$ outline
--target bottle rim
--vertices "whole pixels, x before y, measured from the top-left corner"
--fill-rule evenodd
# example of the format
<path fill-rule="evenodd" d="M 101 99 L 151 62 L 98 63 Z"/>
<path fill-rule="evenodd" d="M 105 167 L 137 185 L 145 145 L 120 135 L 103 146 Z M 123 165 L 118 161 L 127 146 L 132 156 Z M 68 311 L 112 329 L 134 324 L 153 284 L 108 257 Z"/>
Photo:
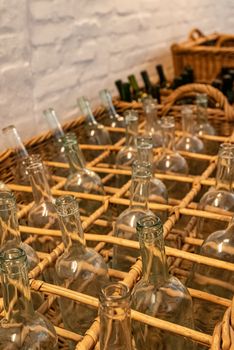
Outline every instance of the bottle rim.
<path fill-rule="evenodd" d="M 120 282 L 111 282 L 101 288 L 101 291 L 99 297 L 100 302 L 102 303 L 111 305 L 112 303 L 114 304 L 123 301 L 130 298 L 131 294 L 130 289 L 124 284 Z"/>
<path fill-rule="evenodd" d="M 79 205 L 77 200 L 74 196 L 70 195 L 64 195 L 57 198 L 56 197 L 55 203 L 55 207 L 56 211 L 59 216 L 64 216 L 73 215 L 78 213 L 79 215 Z"/>
<path fill-rule="evenodd" d="M 16 248 L 11 248 L 0 252 L 0 270 L 3 272 L 7 272 L 11 271 L 11 273 L 16 274 L 20 272 L 16 270 L 8 270 L 8 266 L 10 268 L 16 266 L 14 265 L 18 262 L 19 264 L 23 262 L 23 263 L 27 262 L 27 256 L 24 250 L 20 248 L 14 247 Z"/>
<path fill-rule="evenodd" d="M 142 238 L 148 242 L 152 242 L 155 238 L 162 237 L 163 233 L 163 226 L 160 218 L 156 216 L 152 215 L 146 215 L 142 217 L 137 221 L 136 230 L 139 237 L 140 238 Z"/>

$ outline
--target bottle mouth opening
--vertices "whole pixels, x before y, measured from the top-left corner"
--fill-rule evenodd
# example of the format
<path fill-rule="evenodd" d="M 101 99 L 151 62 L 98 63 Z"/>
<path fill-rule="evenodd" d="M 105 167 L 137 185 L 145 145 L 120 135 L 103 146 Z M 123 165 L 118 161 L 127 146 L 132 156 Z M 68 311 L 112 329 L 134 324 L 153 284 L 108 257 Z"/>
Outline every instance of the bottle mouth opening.
<path fill-rule="evenodd" d="M 234 158 L 234 144 L 228 143 L 222 143 L 219 148 L 218 156 L 222 158 L 222 159 L 233 160 Z"/>
<path fill-rule="evenodd" d="M 162 117 L 161 120 L 161 127 L 165 129 L 170 128 L 174 128 L 175 126 L 175 118 L 172 116 L 164 116 L 166 117 Z"/>
<path fill-rule="evenodd" d="M 137 225 L 136 228 L 139 238 L 142 238 L 148 242 L 152 242 L 155 238 L 160 237 L 163 235 L 163 228 L 162 223 L 159 217 L 150 215 L 146 215 L 137 221 Z"/>
<path fill-rule="evenodd" d="M 25 158 L 24 163 L 28 171 L 33 170 L 37 170 L 35 169 L 41 170 L 39 169 L 43 168 L 43 165 L 41 157 L 39 154 L 33 154 Z"/>
<path fill-rule="evenodd" d="M 65 216 L 72 215 L 78 212 L 79 214 L 79 207 L 78 202 L 75 197 L 74 197 L 70 195 L 63 195 L 65 196 L 61 196 L 55 200 L 55 208 L 57 212 L 60 216 Z"/>
<path fill-rule="evenodd" d="M 129 125 L 130 124 L 138 121 L 138 112 L 135 110 L 128 110 L 124 112 L 125 121 L 126 125 Z"/>
<path fill-rule="evenodd" d="M 0 212 L 7 211 L 5 210 L 10 210 L 14 208 L 16 208 L 16 200 L 14 194 L 12 192 L 6 191 L 5 190 L 0 192 Z"/>
<path fill-rule="evenodd" d="M 137 177 L 142 178 L 146 178 L 144 179 L 151 178 L 152 174 L 152 165 L 150 162 L 146 162 L 146 161 L 141 162 L 137 160 L 133 162 L 132 169 L 132 177 L 137 178 Z"/>
<path fill-rule="evenodd" d="M 76 145 L 77 145 L 77 138 L 75 133 L 73 132 L 69 132 L 67 133 L 62 137 L 61 138 L 61 139 L 65 146 Z"/>
<path fill-rule="evenodd" d="M 117 283 L 111 283 L 107 285 L 101 289 L 100 297 L 100 301 L 109 304 L 118 302 L 123 301 L 129 298 L 131 294 L 129 289 L 127 286 L 120 282 L 115 282 Z"/>
<path fill-rule="evenodd" d="M 151 136 L 138 136 L 137 139 L 137 147 L 140 148 L 145 149 L 149 149 L 153 148 L 153 140 Z"/>
<path fill-rule="evenodd" d="M 2 132 L 3 134 L 7 134 L 8 132 L 12 132 L 13 129 L 15 133 L 16 130 L 15 125 L 12 124 L 7 126 L 3 128 L 2 127 Z"/>

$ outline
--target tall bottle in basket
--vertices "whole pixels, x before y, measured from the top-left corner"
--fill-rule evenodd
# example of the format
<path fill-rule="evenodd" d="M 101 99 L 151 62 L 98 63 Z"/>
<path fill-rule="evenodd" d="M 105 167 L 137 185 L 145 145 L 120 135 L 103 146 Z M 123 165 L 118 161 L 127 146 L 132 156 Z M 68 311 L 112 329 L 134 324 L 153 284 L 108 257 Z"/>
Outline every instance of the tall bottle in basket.
<path fill-rule="evenodd" d="M 141 279 L 135 286 L 132 293 L 132 308 L 142 313 L 190 328 L 194 328 L 192 302 L 191 296 L 186 288 L 176 277 L 170 276 L 168 269 L 163 238 L 163 229 L 162 224 L 159 218 L 150 216 L 144 216 L 137 221 L 137 232 L 139 239 L 142 262 L 143 275 Z M 141 350 L 145 349 L 150 350 L 159 349 L 176 350 L 180 350 L 184 349 L 189 350 L 195 349 L 195 345 L 192 342 L 181 336 L 175 335 L 134 320 L 133 323 L 133 331 L 137 350 Z"/>
<path fill-rule="evenodd" d="M 70 196 L 62 196 L 56 200 L 56 208 L 59 218 L 63 241 L 65 249 L 63 254 L 56 260 L 56 266 L 57 284 L 72 290 L 93 296 L 98 297 L 102 287 L 107 284 L 109 280 L 108 276 L 107 267 L 102 257 L 94 250 L 86 247 L 84 235 L 80 219 L 78 203 L 74 197 Z M 64 325 L 67 329 L 83 335 L 93 321 L 97 314 L 97 310 L 93 307 L 62 297 L 59 300 Z"/>
<path fill-rule="evenodd" d="M 175 149 L 175 122 L 174 117 L 170 116 L 162 118 L 161 126 L 163 134 L 163 149 L 162 154 L 158 158 L 155 163 L 155 171 L 157 172 L 166 174 L 174 176 L 179 175 L 188 175 L 188 165 L 184 157 L 179 154 Z M 189 189 L 189 185 L 185 182 L 181 187 L 181 184 L 174 179 L 169 180 L 163 180 L 167 188 L 169 196 L 174 198 L 179 199 L 183 198 Z"/>
<path fill-rule="evenodd" d="M 107 117 L 103 120 L 104 125 L 109 126 L 113 128 L 124 128 L 125 130 L 125 124 L 124 117 L 118 114 L 114 106 L 112 101 L 112 97 L 110 91 L 106 89 L 99 91 L 99 94 L 102 104 L 105 108 L 107 113 Z M 110 133 L 110 134 L 112 142 L 115 143 L 120 140 L 123 134 L 122 134 L 118 132 L 114 131 Z"/>
<path fill-rule="evenodd" d="M 222 298 L 231 299 L 233 298 L 234 287 L 234 272 L 225 267 L 225 261 L 234 264 L 234 215 L 227 229 L 219 230 L 212 233 L 205 239 L 200 249 L 200 255 L 216 259 L 223 262 L 223 269 L 207 265 L 196 263 L 194 264 L 187 283 L 188 287 L 212 294 Z M 195 298 L 194 303 L 195 326 L 198 330 L 207 334 L 212 334 L 217 323 L 222 320 L 226 307 L 211 302 L 211 301 Z M 207 349 L 201 346 L 199 349 Z"/>
<path fill-rule="evenodd" d="M 43 113 L 46 120 L 50 128 L 51 132 L 53 136 L 53 142 L 54 146 L 51 150 L 52 154 L 52 162 L 53 160 L 60 163 L 67 163 L 67 159 L 65 153 L 64 147 L 62 141 L 62 139 L 65 135 L 61 125 L 56 114 L 55 110 L 53 108 L 49 108 L 45 110 L 44 109 Z M 68 171 L 66 168 L 56 167 L 54 171 L 54 174 L 60 176 L 66 176 L 68 175 Z"/>
<path fill-rule="evenodd" d="M 28 277 L 26 252 L 19 248 L 11 248 L 0 253 L 0 270 L 3 294 L 4 307 L 5 311 L 5 318 L 1 321 L 0 328 L 0 349 L 13 349 L 32 350 L 41 349 L 39 350 L 57 349 L 57 336 L 54 328 L 50 321 L 40 314 L 34 311 L 31 296 Z"/>
<path fill-rule="evenodd" d="M 70 167 L 70 175 L 68 176 L 64 186 L 65 190 L 82 193 L 89 194 L 104 196 L 105 194 L 104 188 L 100 177 L 94 171 L 87 169 L 85 164 L 85 160 L 77 142 L 76 134 L 72 133 L 68 133 L 62 138 L 66 156 L 68 160 Z M 90 216 L 100 205 L 101 207 L 102 202 L 85 198 L 84 200 L 80 199 L 79 203 L 79 207 L 81 215 Z"/>
<path fill-rule="evenodd" d="M 183 134 L 176 144 L 176 149 L 179 151 L 184 151 L 194 153 L 204 153 L 205 151 L 204 145 L 202 141 L 198 137 L 194 135 L 194 117 L 192 108 L 187 106 L 183 106 L 181 111 L 182 115 L 182 124 Z M 186 159 L 189 169 L 189 173 L 193 175 L 199 175 L 205 170 L 208 165 L 208 161 L 200 160 L 196 159 L 187 157 Z"/>
<path fill-rule="evenodd" d="M 143 108 L 146 119 L 145 130 L 146 135 L 151 136 L 153 141 L 153 146 L 156 147 L 161 147 L 163 143 L 163 137 L 160 123 L 157 117 L 157 101 L 149 97 L 148 97 L 143 100 Z"/>
<path fill-rule="evenodd" d="M 114 230 L 114 234 L 116 237 L 130 240 L 137 241 L 136 226 L 138 220 L 143 216 L 147 214 L 154 214 L 148 209 L 148 204 L 150 180 L 152 176 L 152 167 L 150 163 L 135 161 L 132 168 L 132 180 L 130 194 L 130 203 L 129 207 L 120 214 L 116 221 Z M 136 258 L 140 255 L 138 251 L 132 248 L 124 247 L 116 245 L 115 244 L 113 254 L 113 267 L 122 271 L 128 272 L 130 268 L 135 262 Z"/>
<path fill-rule="evenodd" d="M 198 207 L 199 210 L 203 210 L 215 213 L 220 213 L 228 215 L 232 215 L 234 212 L 234 197 L 233 188 L 234 176 L 233 178 L 234 170 L 234 145 L 226 143 L 221 144 L 218 155 L 218 162 L 217 166 L 215 186 L 210 188 L 208 192 L 206 192 L 200 200 Z M 202 218 L 202 217 L 197 219 L 196 230 L 196 234 L 198 238 L 205 239 L 207 238 L 209 234 L 215 231 L 224 229 L 226 225 L 226 222 L 214 219 Z"/>
<path fill-rule="evenodd" d="M 100 334 L 100 350 L 132 350 L 131 328 L 130 307 L 130 291 L 124 284 L 120 283 L 111 283 L 106 286 L 102 288 L 99 298 Z"/>
<path fill-rule="evenodd" d="M 153 165 L 152 166 L 153 171 L 154 169 L 153 150 L 153 144 L 152 137 L 148 136 L 138 136 L 137 139 L 137 157 L 139 162 L 141 163 L 148 162 Z M 154 170 L 152 175 L 153 175 L 150 180 L 149 189 L 149 200 L 151 203 L 168 204 L 168 195 L 166 187 L 162 181 L 158 179 L 154 176 Z M 155 214 L 161 218 L 162 222 L 165 222 L 167 218 L 167 210 L 155 210 Z"/>
<path fill-rule="evenodd" d="M 26 167 L 29 177 L 32 188 L 34 203 L 28 213 L 28 222 L 29 226 L 40 228 L 49 229 L 59 229 L 59 225 L 57 215 L 53 204 L 54 200 L 51 193 L 50 187 L 48 183 L 43 163 L 41 160 L 40 156 L 35 154 L 28 157 L 26 163 Z M 35 241 L 35 246 L 37 250 L 41 250 L 43 252 L 50 252 L 56 247 L 57 241 L 49 235 L 38 236 L 36 243 Z"/>
<path fill-rule="evenodd" d="M 97 122 L 93 113 L 91 109 L 89 101 L 84 97 L 82 97 L 78 99 L 78 105 L 82 114 L 85 118 L 85 133 L 86 135 L 85 142 L 89 144 L 96 145 L 103 145 L 112 144 L 110 135 L 108 131 L 101 123 Z M 97 156 L 98 152 L 93 151 L 92 153 L 90 150 L 89 154 L 93 157 L 92 158 Z M 112 161 L 112 157 L 108 156 L 108 161 Z"/>
<path fill-rule="evenodd" d="M 127 170 L 131 169 L 132 163 L 136 160 L 137 156 L 137 150 L 136 139 L 138 132 L 138 112 L 134 110 L 127 110 L 124 114 L 125 118 L 126 130 L 125 140 L 125 144 L 116 155 L 116 167 L 122 170 Z M 121 175 L 117 176 L 117 186 L 119 187 L 126 183 L 128 179 L 128 177 L 124 175 Z"/>
<path fill-rule="evenodd" d="M 207 94 L 203 93 L 205 94 L 197 94 L 196 97 L 196 112 L 197 118 L 196 123 L 194 127 L 194 131 L 198 136 L 209 135 L 213 136 L 217 134 L 215 129 L 208 120 L 208 98 Z M 209 154 L 216 154 L 218 149 L 218 143 L 214 141 L 203 139 L 204 144 L 205 148 L 205 152 Z"/>

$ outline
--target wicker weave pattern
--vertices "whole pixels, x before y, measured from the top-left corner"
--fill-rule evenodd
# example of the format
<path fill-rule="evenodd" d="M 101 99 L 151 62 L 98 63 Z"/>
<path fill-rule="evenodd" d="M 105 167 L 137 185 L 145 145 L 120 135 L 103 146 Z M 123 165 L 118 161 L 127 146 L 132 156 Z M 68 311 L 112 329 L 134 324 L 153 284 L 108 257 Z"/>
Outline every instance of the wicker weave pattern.
<path fill-rule="evenodd" d="M 168 205 L 150 203 L 150 209 L 155 210 L 169 210 L 170 215 L 164 226 L 164 238 L 176 242 L 176 247 L 172 248 L 167 246 L 166 251 L 171 272 L 181 278 L 186 278 L 187 274 L 186 263 L 199 262 L 207 265 L 230 270 L 234 272 L 234 264 L 204 257 L 192 253 L 193 247 L 203 244 L 201 240 L 194 238 L 192 231 L 197 216 L 229 222 L 230 216 L 219 212 L 215 213 L 200 211 L 196 209 L 195 197 L 199 194 L 202 186 L 212 186 L 214 182 L 212 175 L 216 167 L 217 156 L 201 155 L 196 155 L 183 152 L 184 155 L 209 162 L 207 169 L 199 176 L 176 176 L 179 185 L 188 182 L 192 187 L 182 201 L 170 200 Z M 94 150 L 98 156 L 88 163 L 88 167 L 98 173 L 102 178 L 106 191 L 106 196 L 97 196 L 74 193 L 78 198 L 90 198 L 99 202 L 100 206 L 90 217 L 82 217 L 82 222 L 87 242 L 92 241 L 97 242 L 96 249 L 108 260 L 111 256 L 111 252 L 105 244 L 117 244 L 139 249 L 138 243 L 113 237 L 113 230 L 103 216 L 110 209 L 120 206 L 129 206 L 128 192 L 130 184 L 130 180 L 121 188 L 117 188 L 108 184 L 115 175 L 130 175 L 131 171 L 115 169 L 105 162 L 108 155 L 119 150 L 124 142 L 124 130 L 119 129 L 120 139 L 117 144 L 110 146 L 100 146 L 82 145 L 83 150 Z M 61 316 L 54 305 L 57 296 L 63 296 L 98 308 L 98 302 L 95 298 L 38 280 L 38 276 L 61 255 L 65 247 L 61 242 L 51 254 L 39 253 L 41 261 L 35 269 L 30 272 L 30 282 L 31 288 L 50 295 L 40 309 L 41 312 L 47 314 L 52 320 L 60 337 L 60 349 L 67 349 L 67 339 L 77 342 L 76 349 L 83 350 L 98 349 L 99 319 L 95 319 L 91 327 L 83 338 L 79 335 L 62 328 Z M 158 328 L 182 335 L 197 342 L 200 342 L 210 347 L 212 343 L 212 336 L 148 316 L 132 310 L 132 318 L 136 319 Z M 50 158 L 51 137 L 50 133 L 46 133 L 29 141 L 27 145 L 32 152 L 40 151 L 47 160 L 47 165 L 52 169 L 59 166 L 67 168 L 67 164 L 56 163 Z M 14 154 L 8 150 L 1 155 L 0 160 L 2 179 L 9 182 L 9 187 L 17 193 L 21 191 L 31 192 L 31 187 L 21 186 L 13 183 L 11 171 L 15 161 Z M 131 288 L 135 284 L 141 273 L 142 264 L 139 258 L 128 273 L 109 269 L 109 275 L 120 279 Z M 211 111 L 210 115 L 216 126 L 223 131 L 221 137 L 206 137 L 214 141 L 225 142 L 232 139 L 231 131 L 233 125 L 226 123 L 227 127 L 223 128 L 224 123 L 219 121 L 217 116 L 222 115 L 223 111 Z M 61 237 L 60 231 L 36 228 L 20 225 L 20 232 L 28 235 L 28 244 L 35 237 L 50 235 L 56 237 Z M 195 290 L 190 290 L 192 296 L 198 298 L 211 301 L 229 308 L 232 301 Z M 64 178 L 54 176 L 56 184 L 52 189 L 52 194 L 56 196 L 67 193 L 63 190 Z M 65 125 L 66 130 L 72 129 L 80 134 L 83 118 L 78 119 Z M 124 103 L 116 103 L 117 107 L 121 113 L 128 108 L 136 108 L 141 112 L 141 105 L 137 103 L 132 104 Z M 20 203 L 19 218 L 24 219 L 33 203 Z M 98 235 L 93 232 L 94 222 L 98 227 L 109 228 L 109 233 L 105 235 Z M 180 107 L 172 108 L 172 113 L 180 120 Z M 169 175 L 158 174 L 158 178 L 173 180 L 175 176 Z M 97 117 L 101 119 L 103 115 L 103 109 L 98 109 L 95 113 Z M 179 224 L 184 218 L 187 223 L 182 229 Z M 143 132 L 144 120 L 140 124 L 139 132 Z M 162 150 L 158 149 L 154 151 L 156 156 Z M 108 128 L 112 133 L 117 131 Z M 179 130 L 177 136 L 181 134 Z"/>

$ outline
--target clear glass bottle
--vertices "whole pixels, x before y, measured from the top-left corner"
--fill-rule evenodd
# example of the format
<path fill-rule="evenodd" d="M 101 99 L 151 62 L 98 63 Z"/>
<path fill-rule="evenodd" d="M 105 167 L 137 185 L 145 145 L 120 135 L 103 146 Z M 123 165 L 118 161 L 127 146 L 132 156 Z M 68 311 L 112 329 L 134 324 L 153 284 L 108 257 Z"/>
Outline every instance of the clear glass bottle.
<path fill-rule="evenodd" d="M 149 189 L 150 181 L 152 175 L 152 171 L 151 164 L 146 162 L 141 162 L 135 161 L 132 168 L 132 180 L 130 194 L 130 203 L 129 208 L 125 209 L 119 216 L 116 221 L 114 229 L 114 235 L 119 238 L 129 239 L 130 240 L 137 241 L 136 226 L 138 220 L 143 216 L 150 214 L 154 215 L 148 208 Z M 127 248 L 116 245 L 115 244 L 113 254 L 113 268 L 123 271 L 128 272 L 131 267 L 140 253 L 136 250 L 131 248 Z"/>
<path fill-rule="evenodd" d="M 107 267 L 102 257 L 94 250 L 86 247 L 83 230 L 80 219 L 78 203 L 74 197 L 70 196 L 62 196 L 57 199 L 55 204 L 60 223 L 60 227 L 62 234 L 62 238 L 65 248 L 64 253 L 56 260 L 56 272 L 57 284 L 61 286 L 66 286 L 66 288 L 93 296 L 98 297 L 102 287 L 109 282 Z M 64 325 L 67 329 L 83 335 L 93 321 L 97 314 L 97 310 L 90 306 L 64 298 L 60 298 L 59 301 Z"/>
<path fill-rule="evenodd" d="M 142 262 L 143 275 L 141 279 L 135 286 L 132 293 L 132 308 L 142 313 L 190 328 L 194 328 L 193 317 L 192 298 L 184 285 L 175 277 L 169 275 L 164 245 L 162 223 L 158 217 L 145 216 L 137 221 L 137 232 L 139 239 Z M 188 339 L 158 329 L 133 320 L 133 333 L 137 350 L 141 350 L 145 349 L 150 350 L 160 349 L 173 350 L 179 350 L 184 349 L 189 350 L 194 349 L 194 345 Z"/>
<path fill-rule="evenodd" d="M 179 154 L 175 149 L 175 122 L 174 117 L 170 116 L 162 117 L 161 126 L 163 134 L 163 149 L 162 153 L 158 158 L 155 163 L 155 171 L 161 173 L 172 175 L 176 174 L 179 175 L 188 175 L 188 165 L 184 157 Z M 168 192 L 169 196 L 178 199 L 182 199 L 189 189 L 189 185 L 183 182 L 183 186 L 178 185 L 178 182 L 171 180 L 164 180 L 164 184 L 166 185 Z"/>
<path fill-rule="evenodd" d="M 150 180 L 149 189 L 149 202 L 153 202 L 163 204 L 168 204 L 168 195 L 166 187 L 162 181 L 153 176 L 152 176 Z M 151 164 L 153 169 L 153 144 L 152 137 L 148 136 L 138 136 L 137 139 L 137 157 L 139 162 L 148 162 Z M 161 218 L 162 222 L 166 221 L 168 215 L 167 211 L 163 211 L 157 210 L 155 214 Z"/>
<path fill-rule="evenodd" d="M 194 153 L 205 153 L 204 143 L 198 137 L 194 135 L 194 120 L 193 111 L 191 107 L 185 105 L 182 108 L 182 126 L 183 134 L 176 144 L 176 149 L 180 151 L 184 151 Z M 193 175 L 198 175 L 202 173 L 208 165 L 208 162 L 202 161 L 195 159 L 187 157 L 186 159 L 189 169 L 189 173 Z"/>
<path fill-rule="evenodd" d="M 147 135 L 152 137 L 154 147 L 161 147 L 163 143 L 163 139 L 161 127 L 159 122 L 157 118 L 157 101 L 149 97 L 143 100 L 143 107 L 144 113 L 146 118 L 145 131 Z"/>
<path fill-rule="evenodd" d="M 130 303 L 130 291 L 124 284 L 120 283 L 109 283 L 106 287 L 102 288 L 99 298 L 100 303 L 99 305 L 100 327 L 100 350 L 132 350 L 131 326 Z"/>
<path fill-rule="evenodd" d="M 28 264 L 29 270 L 31 270 L 38 264 L 40 260 L 35 251 L 32 247 L 25 243 L 21 241 L 21 239 L 18 222 L 17 213 L 16 200 L 13 193 L 9 192 L 10 191 L 5 192 L 1 191 L 0 194 L 0 251 L 4 251 L 11 248 L 15 248 L 19 247 L 23 249 L 27 254 Z"/>
<path fill-rule="evenodd" d="M 120 169 L 127 170 L 131 169 L 132 164 L 136 160 L 137 156 L 137 149 L 136 140 L 138 132 L 138 112 L 134 110 L 127 110 L 124 114 L 125 118 L 126 130 L 125 140 L 125 144 L 116 155 L 116 167 Z M 129 177 L 122 175 L 116 177 L 117 179 L 117 186 L 120 187 L 129 179 Z"/>
<path fill-rule="evenodd" d="M 11 192 L 11 189 L 2 181 L 0 181 L 0 192 Z"/>
<path fill-rule="evenodd" d="M 35 227 L 49 229 L 59 229 L 58 218 L 53 204 L 54 200 L 51 194 L 50 188 L 48 182 L 45 172 L 44 166 L 39 155 L 35 154 L 27 158 L 26 165 L 27 172 L 28 172 L 33 194 L 34 204 L 31 208 L 28 213 L 28 225 Z M 58 243 L 56 239 L 49 236 L 39 236 L 36 241 L 35 246 L 36 250 L 41 250 L 41 251 L 50 253 L 54 249 Z"/>
<path fill-rule="evenodd" d="M 111 144 L 111 139 L 109 133 L 102 124 L 98 123 L 95 118 L 92 112 L 89 101 L 84 97 L 82 97 L 78 99 L 78 105 L 82 114 L 83 114 L 85 118 L 85 122 L 87 123 L 88 127 L 86 128 L 87 138 L 88 143 L 93 144 L 103 145 L 107 144 Z"/>
<path fill-rule="evenodd" d="M 125 130 L 125 124 L 124 117 L 119 115 L 116 110 L 114 106 L 112 101 L 112 97 L 110 91 L 106 89 L 99 91 L 99 94 L 102 104 L 105 108 L 107 112 L 107 115 L 103 122 L 105 123 L 103 124 L 114 128 L 124 128 Z M 117 132 L 111 132 L 110 134 L 112 142 L 115 143 L 120 140 L 121 136 L 122 138 L 123 136 L 121 133 Z"/>
<path fill-rule="evenodd" d="M 216 181 L 215 186 L 210 188 L 210 190 L 204 194 L 200 201 L 198 205 L 198 209 L 216 213 L 220 211 L 227 214 L 234 213 L 234 201 L 233 184 L 234 180 L 233 176 L 234 172 L 234 145 L 225 143 L 220 146 L 218 156 L 218 160 L 216 176 Z M 226 223 L 222 221 L 213 219 L 199 218 L 197 221 L 196 230 L 196 234 L 198 238 L 205 239 L 213 232 L 219 230 L 224 230 Z"/>
<path fill-rule="evenodd" d="M 67 163 L 67 160 L 64 147 L 62 141 L 62 139 L 65 135 L 61 125 L 56 114 L 55 110 L 53 108 L 49 108 L 45 110 L 44 109 L 43 113 L 46 120 L 49 126 L 53 136 L 54 146 L 51 151 L 52 151 L 53 157 L 52 155 L 52 160 L 57 161 L 55 162 Z M 64 168 L 60 168 L 56 167 L 54 171 L 54 174 L 58 176 L 62 176 L 66 177 L 68 174 L 68 170 Z"/>
<path fill-rule="evenodd" d="M 54 328 L 50 321 L 40 314 L 34 311 L 31 296 L 27 272 L 27 259 L 26 254 L 21 248 L 12 248 L 0 253 L 0 267 L 4 306 L 6 317 L 1 321 L 0 328 L 0 349 L 29 350 L 39 350 L 57 349 L 57 336 Z"/>
<path fill-rule="evenodd" d="M 16 182 L 23 185 L 29 185 L 29 182 L 28 175 L 25 168 L 25 160 L 28 156 L 29 155 L 23 143 L 15 126 L 14 125 L 10 125 L 2 129 L 2 132 L 6 140 L 7 147 L 11 148 L 15 151 L 16 155 L 16 163 L 14 167 L 14 177 Z"/>
<path fill-rule="evenodd" d="M 105 195 L 104 187 L 99 176 L 94 172 L 90 170 L 85 167 L 85 161 L 82 153 L 77 142 L 76 134 L 72 133 L 67 133 L 63 138 L 63 143 L 65 150 L 66 156 L 68 160 L 70 167 L 70 174 L 67 178 L 66 182 L 64 186 L 65 190 L 84 193 L 91 194 Z M 84 199 L 79 201 L 79 206 L 81 214 L 88 216 L 94 212 L 102 203 L 92 200 Z"/>
<path fill-rule="evenodd" d="M 188 287 L 196 289 L 228 299 L 232 299 L 233 295 L 234 277 L 234 273 L 225 269 L 221 269 L 201 264 L 194 263 L 190 276 L 187 283 Z M 207 237 L 200 248 L 200 255 L 232 263 L 234 263 L 234 217 L 233 217 L 227 229 L 221 230 L 214 232 Z M 224 312 L 226 311 L 226 307 L 208 302 L 210 301 L 194 298 L 194 313 L 196 329 L 207 334 L 212 334 L 215 326 L 218 322 L 222 320 Z M 201 347 L 201 349 L 206 349 L 205 347 Z"/>
<path fill-rule="evenodd" d="M 196 95 L 196 116 L 197 114 L 196 122 L 194 127 L 194 131 L 198 136 L 209 135 L 213 136 L 217 134 L 215 129 L 210 123 L 208 120 L 208 110 L 207 112 L 208 104 L 208 98 L 207 94 L 203 93 Z M 206 153 L 211 154 L 216 154 L 218 150 L 218 146 L 219 146 L 217 142 L 203 139 L 203 141 L 205 148 Z"/>

